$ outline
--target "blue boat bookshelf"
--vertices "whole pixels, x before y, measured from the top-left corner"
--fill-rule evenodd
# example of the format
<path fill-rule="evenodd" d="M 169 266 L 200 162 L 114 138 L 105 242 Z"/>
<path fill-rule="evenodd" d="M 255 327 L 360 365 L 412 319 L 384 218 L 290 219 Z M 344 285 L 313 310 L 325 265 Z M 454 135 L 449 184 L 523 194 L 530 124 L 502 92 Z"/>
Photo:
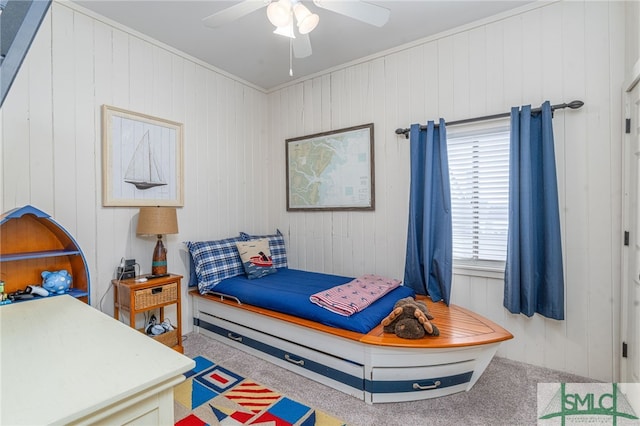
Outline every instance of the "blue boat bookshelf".
<path fill-rule="evenodd" d="M 46 213 L 32 206 L 28 205 L 5 212 L 0 219 L 0 279 L 5 282 L 4 292 L 9 294 L 19 290 L 23 290 L 29 285 L 42 285 L 41 272 L 46 271 L 68 270 L 72 277 L 72 285 L 67 294 L 82 300 L 86 303 L 90 303 L 90 282 L 88 266 L 84 254 L 73 236 Z"/>

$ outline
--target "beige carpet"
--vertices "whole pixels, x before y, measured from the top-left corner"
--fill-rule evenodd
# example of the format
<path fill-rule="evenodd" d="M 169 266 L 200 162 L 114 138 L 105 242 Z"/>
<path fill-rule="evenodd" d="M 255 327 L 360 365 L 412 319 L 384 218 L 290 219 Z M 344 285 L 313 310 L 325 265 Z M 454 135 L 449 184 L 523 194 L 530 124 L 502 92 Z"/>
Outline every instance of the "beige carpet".
<path fill-rule="evenodd" d="M 416 425 L 510 425 L 537 425 L 537 383 L 573 383 L 594 381 L 586 378 L 496 357 L 490 364 L 483 375 L 470 391 L 433 399 L 410 402 L 369 405 L 360 400 L 279 367 L 246 353 L 201 335 L 192 333 L 186 336 L 184 343 L 185 355 L 192 357 L 199 355 L 215 360 L 226 367 L 280 391 L 292 398 L 343 420 L 351 426 Z"/>

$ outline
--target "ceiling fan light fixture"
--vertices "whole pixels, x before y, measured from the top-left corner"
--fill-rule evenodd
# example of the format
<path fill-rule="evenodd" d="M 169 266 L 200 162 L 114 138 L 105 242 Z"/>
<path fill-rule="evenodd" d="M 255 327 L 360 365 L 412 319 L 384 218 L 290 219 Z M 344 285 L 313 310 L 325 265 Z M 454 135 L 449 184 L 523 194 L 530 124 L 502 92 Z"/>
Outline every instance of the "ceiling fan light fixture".
<path fill-rule="evenodd" d="M 301 34 L 306 34 L 312 31 L 318 24 L 319 20 L 319 16 L 316 14 L 312 14 L 307 7 L 300 3 L 296 3 L 293 8 L 294 13 L 296 18 L 298 29 Z"/>
<path fill-rule="evenodd" d="M 317 27 L 317 26 L 319 22 L 319 16 L 316 14 L 312 14 L 305 18 L 303 21 L 299 22 L 298 26 L 300 34 L 306 34 L 310 32 Z"/>
<path fill-rule="evenodd" d="M 288 25 L 292 21 L 291 10 L 291 3 L 287 0 L 278 0 L 280 1 L 275 1 L 269 4 L 267 8 L 267 15 L 269 20 L 274 26 L 279 27 L 283 27 Z"/>

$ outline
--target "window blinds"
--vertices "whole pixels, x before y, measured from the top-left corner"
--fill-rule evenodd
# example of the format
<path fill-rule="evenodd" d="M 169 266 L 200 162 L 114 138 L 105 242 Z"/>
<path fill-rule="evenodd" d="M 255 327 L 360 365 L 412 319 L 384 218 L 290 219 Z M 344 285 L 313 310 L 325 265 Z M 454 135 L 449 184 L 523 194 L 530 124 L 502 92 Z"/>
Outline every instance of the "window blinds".
<path fill-rule="evenodd" d="M 449 164 L 452 210 L 453 246 L 453 260 L 472 261 L 506 261 L 508 221 L 509 157 L 509 127 L 501 126 L 493 128 L 449 134 L 447 140 Z"/>

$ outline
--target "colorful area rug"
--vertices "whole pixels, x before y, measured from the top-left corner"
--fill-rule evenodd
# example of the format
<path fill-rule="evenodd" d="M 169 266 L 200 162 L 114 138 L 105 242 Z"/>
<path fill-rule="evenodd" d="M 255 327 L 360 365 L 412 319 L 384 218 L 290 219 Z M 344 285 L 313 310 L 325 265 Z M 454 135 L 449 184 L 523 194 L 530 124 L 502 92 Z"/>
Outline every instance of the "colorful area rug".
<path fill-rule="evenodd" d="M 185 375 L 186 380 L 174 389 L 175 426 L 219 425 L 224 426 L 247 425 L 274 426 L 344 426 L 345 423 L 323 412 L 304 405 L 260 384 L 239 375 L 203 357 L 195 357 L 196 367 Z"/>

